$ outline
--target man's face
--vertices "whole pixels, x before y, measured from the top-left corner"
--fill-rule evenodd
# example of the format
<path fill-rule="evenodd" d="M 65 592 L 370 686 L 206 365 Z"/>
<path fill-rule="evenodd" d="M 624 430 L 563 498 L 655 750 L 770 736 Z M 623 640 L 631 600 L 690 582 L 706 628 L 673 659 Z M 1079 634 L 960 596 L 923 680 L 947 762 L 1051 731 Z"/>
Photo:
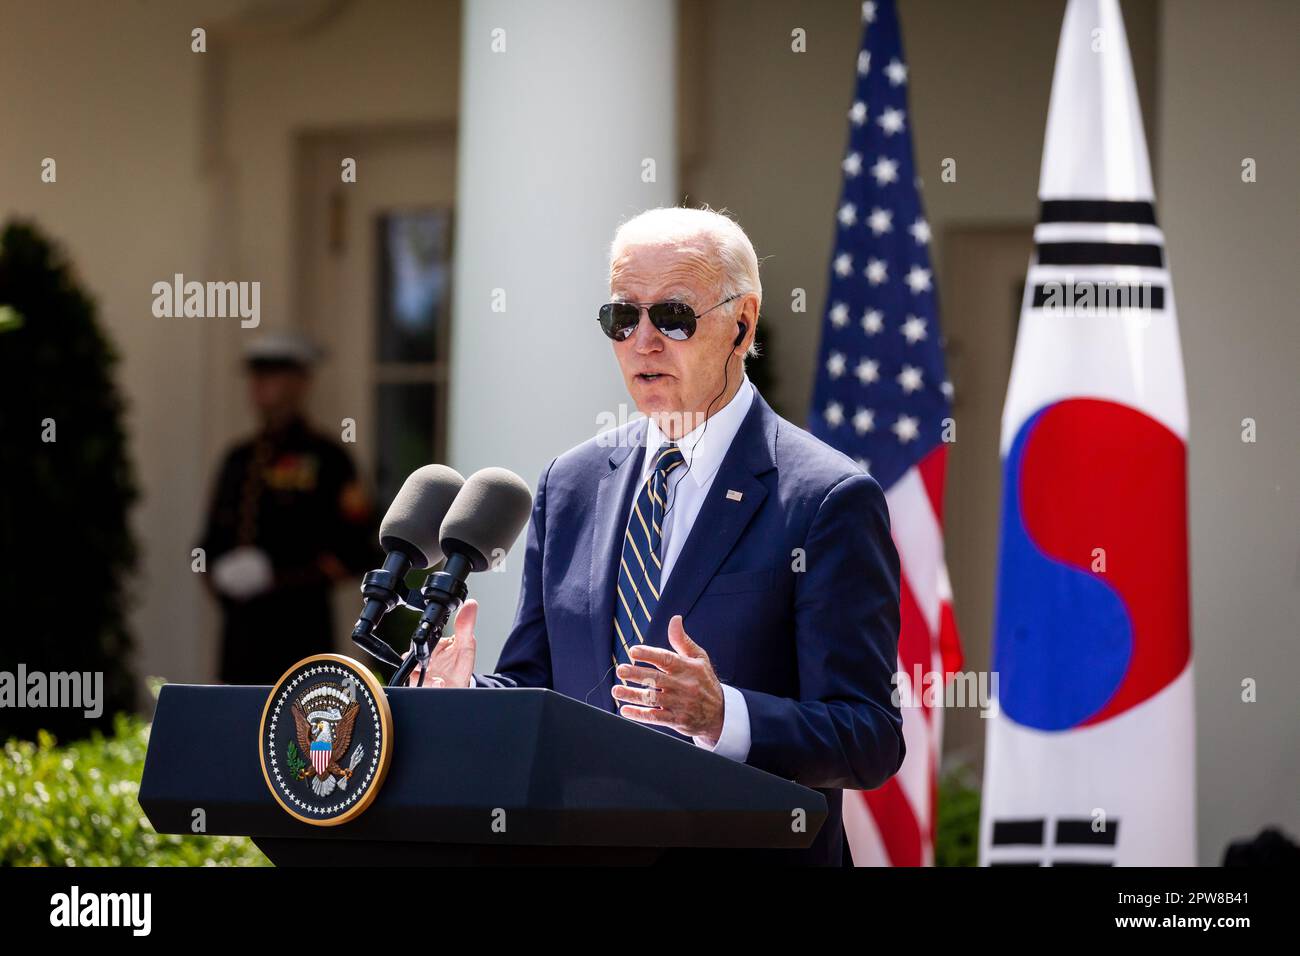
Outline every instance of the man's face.
<path fill-rule="evenodd" d="M 707 414 L 709 404 L 723 390 L 724 368 L 732 356 L 741 308 L 750 308 L 744 299 L 701 316 L 694 336 L 684 341 L 671 340 L 658 331 L 643 312 L 635 332 L 625 341 L 612 343 L 629 393 L 642 414 L 664 418 L 663 413 Z M 700 250 L 678 245 L 626 245 L 611 266 L 611 299 L 647 304 L 665 301 L 681 301 L 692 307 L 698 315 L 722 301 L 722 270 Z M 736 386 L 740 375 L 737 361 L 727 366 L 728 386 Z M 680 434 L 689 431 L 699 423 L 688 417 Z"/>
<path fill-rule="evenodd" d="M 309 381 L 309 375 L 305 370 L 289 367 L 255 367 L 249 371 L 249 387 L 251 401 L 260 419 L 275 422 L 300 412 L 304 401 Z"/>

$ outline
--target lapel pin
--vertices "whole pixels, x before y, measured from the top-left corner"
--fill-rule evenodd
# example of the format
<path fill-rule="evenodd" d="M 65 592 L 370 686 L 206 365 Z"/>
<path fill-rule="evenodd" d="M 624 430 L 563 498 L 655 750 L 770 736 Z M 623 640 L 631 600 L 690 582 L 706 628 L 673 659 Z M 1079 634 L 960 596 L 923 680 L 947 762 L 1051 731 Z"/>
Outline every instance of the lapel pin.
<path fill-rule="evenodd" d="M 726 491 L 726 499 L 734 501 L 741 501 L 743 497 L 743 493 L 734 489 Z"/>

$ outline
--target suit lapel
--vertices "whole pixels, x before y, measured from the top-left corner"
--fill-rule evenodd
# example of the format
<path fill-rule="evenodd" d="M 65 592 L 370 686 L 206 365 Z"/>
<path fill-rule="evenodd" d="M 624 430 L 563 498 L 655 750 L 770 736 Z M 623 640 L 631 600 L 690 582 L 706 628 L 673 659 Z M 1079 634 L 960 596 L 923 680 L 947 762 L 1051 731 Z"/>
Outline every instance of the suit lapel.
<path fill-rule="evenodd" d="M 593 521 L 589 594 L 591 635 L 597 673 L 603 675 L 599 683 L 602 690 L 599 706 L 612 711 L 613 703 L 610 693 L 614 680 L 612 670 L 614 605 L 618 563 L 632 499 L 641 469 L 645 424 L 643 419 L 637 430 L 630 432 L 624 444 L 614 449 L 609 458 L 609 472 L 598 482 Z M 597 695 L 590 695 L 589 702 L 595 702 Z"/>

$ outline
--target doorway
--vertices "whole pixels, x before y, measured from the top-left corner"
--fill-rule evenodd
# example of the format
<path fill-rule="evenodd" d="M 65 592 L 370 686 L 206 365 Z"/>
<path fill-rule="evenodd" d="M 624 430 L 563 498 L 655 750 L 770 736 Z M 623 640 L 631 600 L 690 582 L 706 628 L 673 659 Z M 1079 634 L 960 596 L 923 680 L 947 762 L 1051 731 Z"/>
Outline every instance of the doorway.
<path fill-rule="evenodd" d="M 450 367 L 450 320 L 456 144 L 452 126 L 421 126 L 303 133 L 295 143 L 299 193 L 296 198 L 295 324 L 327 350 L 311 396 L 310 419 L 349 451 L 381 515 L 407 475 L 418 466 L 445 459 Z M 339 586 L 335 602 L 338 621 L 354 618 L 358 608 L 357 582 Z M 355 182 L 342 180 L 344 160 L 355 160 Z"/>

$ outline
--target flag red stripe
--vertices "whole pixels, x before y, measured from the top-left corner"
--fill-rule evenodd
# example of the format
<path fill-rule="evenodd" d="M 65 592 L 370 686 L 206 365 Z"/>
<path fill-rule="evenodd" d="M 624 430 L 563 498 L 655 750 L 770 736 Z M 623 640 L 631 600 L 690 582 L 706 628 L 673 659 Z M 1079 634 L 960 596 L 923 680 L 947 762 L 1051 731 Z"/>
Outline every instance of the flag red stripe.
<path fill-rule="evenodd" d="M 912 808 L 897 778 L 891 778 L 881 788 L 863 793 L 878 829 L 888 857 L 889 864 L 893 866 L 920 866 L 922 862 L 922 837 Z"/>
<path fill-rule="evenodd" d="M 951 673 L 962 670 L 964 663 L 964 657 L 959 638 L 953 608 L 950 602 L 945 601 L 942 607 L 941 624 L 939 639 L 939 649 L 946 680 Z"/>
<path fill-rule="evenodd" d="M 910 582 L 904 573 L 900 581 L 900 611 L 901 621 L 898 656 L 900 666 L 909 682 L 914 681 L 917 665 L 923 676 L 932 670 L 932 637 L 913 594 Z M 919 704 L 928 721 L 928 709 L 923 701 L 924 686 L 913 686 L 913 704 Z"/>
<path fill-rule="evenodd" d="M 938 726 L 924 698 L 924 683 L 914 687 L 914 709 L 906 710 L 904 720 L 922 718 L 927 747 L 910 746 L 903 769 L 878 790 L 862 793 L 878 834 L 885 861 L 854 847 L 855 860 L 895 866 L 922 866 L 932 861 L 939 820 L 939 769 L 941 740 Z M 905 558 L 911 549 L 900 548 L 901 569 L 900 592 L 900 631 L 898 635 L 898 667 L 913 684 L 918 665 L 923 678 L 939 665 L 946 675 L 962 668 L 962 652 L 952 605 L 944 584 L 933 578 L 930 563 L 912 571 L 923 571 L 923 580 L 914 580 Z M 892 515 L 895 533 L 932 533 L 925 528 L 935 528 L 940 535 L 947 447 L 939 446 L 917 465 L 918 476 L 927 493 L 924 499 L 901 496 L 896 503 L 910 502 L 906 515 Z M 940 607 L 935 631 L 930 628 L 917 598 L 919 588 Z M 915 762 L 924 762 L 924 791 L 917 792 Z M 930 514 L 920 514 L 928 502 Z M 918 740 L 909 730 L 909 740 Z"/>

